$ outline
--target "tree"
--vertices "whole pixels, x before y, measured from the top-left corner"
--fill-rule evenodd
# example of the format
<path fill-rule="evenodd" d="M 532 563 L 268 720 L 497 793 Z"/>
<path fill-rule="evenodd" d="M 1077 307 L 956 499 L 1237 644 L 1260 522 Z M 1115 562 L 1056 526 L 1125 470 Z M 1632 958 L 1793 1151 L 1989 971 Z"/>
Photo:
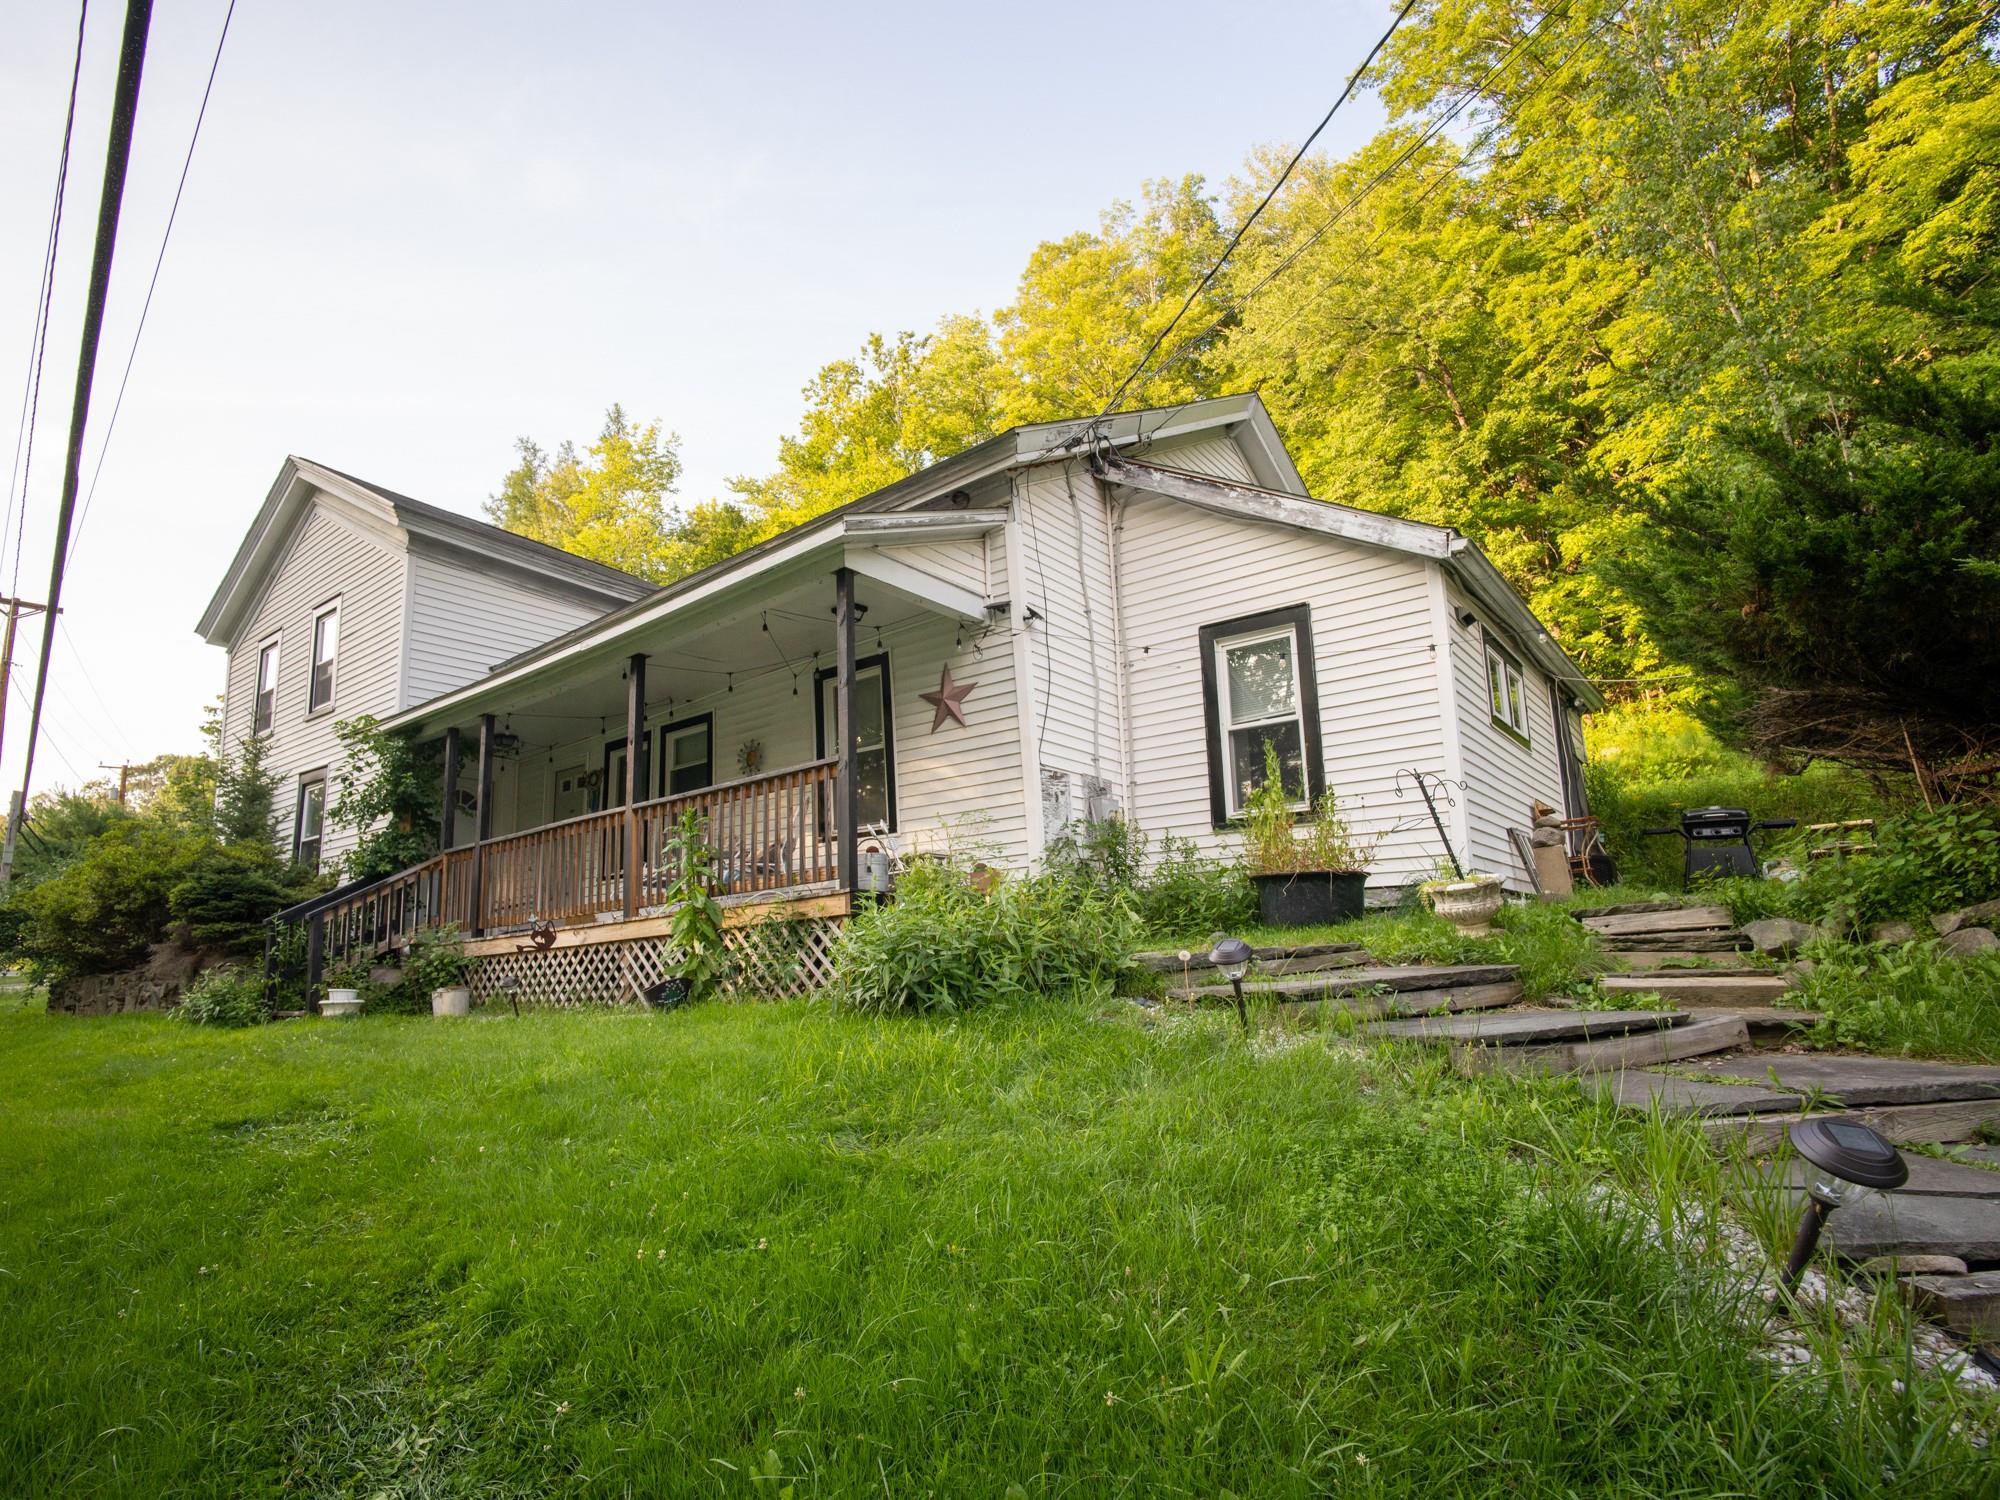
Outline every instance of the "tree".
<path fill-rule="evenodd" d="M 351 882 L 392 874 L 423 862 L 437 852 L 442 810 L 442 765 L 437 742 L 418 743 L 410 734 L 384 731 L 374 716 L 362 715 L 338 723 L 334 729 L 346 755 L 346 765 L 337 777 L 329 818 L 334 826 L 357 834 L 355 843 L 342 860 L 342 876 Z"/>
<path fill-rule="evenodd" d="M 658 422 L 634 425 L 617 404 L 611 406 L 597 440 L 581 455 L 566 440 L 551 457 L 530 438 L 517 440 L 519 461 L 484 508 L 489 518 L 505 529 L 645 578 L 663 582 L 674 576 L 669 538 L 673 518 L 669 500 L 681 471 L 677 436 L 663 433 Z"/>
<path fill-rule="evenodd" d="M 261 849 L 276 857 L 274 806 L 276 790 L 274 776 L 263 766 L 268 741 L 254 736 L 240 742 L 235 758 L 224 758 L 216 773 L 216 792 L 213 830 L 223 844 Z"/>

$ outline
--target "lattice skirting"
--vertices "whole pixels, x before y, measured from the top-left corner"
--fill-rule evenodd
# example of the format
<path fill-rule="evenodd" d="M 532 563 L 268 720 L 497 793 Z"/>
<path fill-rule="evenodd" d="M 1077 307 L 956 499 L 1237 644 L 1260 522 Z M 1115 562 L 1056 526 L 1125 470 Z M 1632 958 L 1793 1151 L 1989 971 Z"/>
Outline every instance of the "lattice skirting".
<path fill-rule="evenodd" d="M 476 1000 L 507 1004 L 509 979 L 517 981 L 520 1003 L 559 1008 L 644 1004 L 644 991 L 676 973 L 678 955 L 672 943 L 664 937 L 643 937 L 494 955 L 475 960 L 471 983 Z M 814 917 L 794 920 L 767 920 L 725 930 L 723 940 L 730 964 L 720 987 L 728 995 L 782 998 L 810 994 L 832 979 L 830 949 L 839 929 L 838 918 Z"/>

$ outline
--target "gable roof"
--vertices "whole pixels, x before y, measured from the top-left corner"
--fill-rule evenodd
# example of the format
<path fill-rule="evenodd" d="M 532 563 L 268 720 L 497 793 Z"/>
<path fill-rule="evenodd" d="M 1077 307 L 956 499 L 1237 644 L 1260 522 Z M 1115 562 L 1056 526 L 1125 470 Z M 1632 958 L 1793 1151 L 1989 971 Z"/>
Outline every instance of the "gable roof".
<path fill-rule="evenodd" d="M 496 565 L 518 577 L 607 610 L 656 590 L 652 582 L 476 519 L 423 502 L 305 458 L 288 456 L 196 627 L 210 644 L 229 645 L 282 557 L 288 538 L 319 492 L 355 507 L 406 544 L 415 539 L 490 569 Z"/>

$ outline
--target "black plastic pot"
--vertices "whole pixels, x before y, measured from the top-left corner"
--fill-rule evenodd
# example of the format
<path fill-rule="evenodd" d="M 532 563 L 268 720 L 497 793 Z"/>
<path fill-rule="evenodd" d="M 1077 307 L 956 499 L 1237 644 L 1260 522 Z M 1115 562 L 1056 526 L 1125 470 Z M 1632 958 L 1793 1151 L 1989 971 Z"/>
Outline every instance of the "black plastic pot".
<path fill-rule="evenodd" d="M 1261 923 L 1270 926 L 1293 927 L 1328 924 L 1361 917 L 1365 904 L 1366 873 L 1361 871 L 1251 875 L 1257 893 Z"/>

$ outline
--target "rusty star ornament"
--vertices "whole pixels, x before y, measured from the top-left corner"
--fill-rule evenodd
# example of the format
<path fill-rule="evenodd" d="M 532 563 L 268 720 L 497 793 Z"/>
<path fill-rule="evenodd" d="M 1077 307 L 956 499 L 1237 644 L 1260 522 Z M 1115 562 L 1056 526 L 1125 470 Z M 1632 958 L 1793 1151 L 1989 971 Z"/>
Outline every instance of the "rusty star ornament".
<path fill-rule="evenodd" d="M 954 681 L 948 663 L 943 668 L 939 688 L 934 692 L 924 692 L 919 695 L 922 700 L 932 705 L 935 711 L 931 731 L 934 735 L 950 719 L 962 727 L 968 725 L 962 702 L 979 686 L 976 682 L 958 683 Z"/>

